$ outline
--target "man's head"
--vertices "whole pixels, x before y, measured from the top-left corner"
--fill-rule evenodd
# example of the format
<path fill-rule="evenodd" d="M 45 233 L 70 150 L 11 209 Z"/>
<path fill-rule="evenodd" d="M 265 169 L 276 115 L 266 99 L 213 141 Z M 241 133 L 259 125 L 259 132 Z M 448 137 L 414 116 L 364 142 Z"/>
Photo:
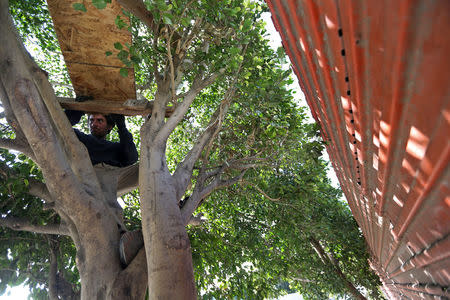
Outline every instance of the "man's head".
<path fill-rule="evenodd" d="M 114 126 L 114 122 L 110 116 L 98 113 L 91 113 L 93 114 L 89 114 L 89 125 L 91 134 L 96 137 L 102 139 L 104 139 L 109 132 L 111 131 Z"/>

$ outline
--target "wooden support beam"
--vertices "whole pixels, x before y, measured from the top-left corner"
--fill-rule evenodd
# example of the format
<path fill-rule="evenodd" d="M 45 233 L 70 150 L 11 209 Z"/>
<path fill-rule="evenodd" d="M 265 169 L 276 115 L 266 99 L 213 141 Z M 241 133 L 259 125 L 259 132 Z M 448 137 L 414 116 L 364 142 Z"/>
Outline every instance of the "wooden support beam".
<path fill-rule="evenodd" d="M 137 100 L 131 99 L 121 103 L 117 101 L 99 100 L 92 101 L 78 102 L 73 98 L 58 97 L 58 101 L 64 109 L 68 109 L 89 112 L 98 112 L 106 114 L 112 113 L 121 114 L 129 116 L 142 115 L 151 115 L 153 106 L 153 101 L 141 100 Z M 168 117 L 174 112 L 174 107 L 166 107 L 166 117 Z"/>

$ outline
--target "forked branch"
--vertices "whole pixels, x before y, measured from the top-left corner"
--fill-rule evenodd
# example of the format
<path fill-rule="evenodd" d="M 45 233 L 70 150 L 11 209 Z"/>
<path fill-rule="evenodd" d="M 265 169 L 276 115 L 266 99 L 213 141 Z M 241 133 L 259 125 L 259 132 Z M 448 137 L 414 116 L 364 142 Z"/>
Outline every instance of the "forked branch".
<path fill-rule="evenodd" d="M 169 136 L 175 128 L 184 117 L 195 98 L 204 88 L 212 84 L 221 74 L 225 72 L 225 69 L 220 69 L 207 77 L 203 79 L 201 76 L 197 76 L 192 85 L 191 88 L 184 98 L 184 99 L 177 107 L 171 116 L 161 129 L 157 136 L 157 140 L 161 141 L 165 141 Z"/>
<path fill-rule="evenodd" d="M 182 207 L 181 212 L 184 224 L 187 225 L 189 222 L 193 213 L 204 199 L 215 190 L 233 185 L 241 180 L 247 171 L 245 170 L 238 175 L 234 177 L 230 178 L 226 180 L 222 180 L 219 174 L 212 182 L 205 186 L 204 187 L 203 182 L 197 183 L 193 193 L 186 202 L 186 204 Z"/>

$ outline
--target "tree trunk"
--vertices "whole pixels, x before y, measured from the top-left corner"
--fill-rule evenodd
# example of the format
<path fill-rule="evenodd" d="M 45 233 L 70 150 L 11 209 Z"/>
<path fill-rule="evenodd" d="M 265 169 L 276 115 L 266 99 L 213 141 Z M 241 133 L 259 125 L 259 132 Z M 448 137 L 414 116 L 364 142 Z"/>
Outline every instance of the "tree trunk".
<path fill-rule="evenodd" d="M 174 186 L 174 182 L 166 164 L 164 146 L 151 145 L 151 140 L 141 131 L 142 142 L 141 147 L 141 157 L 139 179 L 140 184 L 141 206 L 143 233 L 148 266 L 148 279 L 150 299 L 195 299 L 196 297 L 190 242 L 183 223 Z"/>
<path fill-rule="evenodd" d="M 334 272 L 342 279 L 349 292 L 357 299 L 362 300 L 366 300 L 366 299 L 356 288 L 348 279 L 342 271 L 339 266 L 338 262 L 330 257 L 323 248 L 319 241 L 312 237 L 310 237 L 310 242 L 312 246 L 315 250 L 319 256 L 321 258 L 322 262 L 330 264 L 333 268 Z"/>

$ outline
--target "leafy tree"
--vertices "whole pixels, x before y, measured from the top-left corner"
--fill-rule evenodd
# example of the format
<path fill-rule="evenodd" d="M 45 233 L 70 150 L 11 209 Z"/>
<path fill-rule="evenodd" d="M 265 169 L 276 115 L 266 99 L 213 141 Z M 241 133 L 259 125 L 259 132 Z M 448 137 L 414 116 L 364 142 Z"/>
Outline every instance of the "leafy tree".
<path fill-rule="evenodd" d="M 15 28 L 45 54 L 59 50 L 43 0 L 17 1 L 0 1 L 0 98 L 4 112 L 0 112 L 8 125 L 2 123 L 0 160 L 2 240 L 0 244 L 1 288 L 26 281 L 37 298 L 47 290 L 50 298 L 115 299 L 143 299 L 148 288 L 149 298 L 190 299 L 200 294 L 206 297 L 226 297 L 259 298 L 280 293 L 280 284 L 287 281 L 306 295 L 320 297 L 328 293 L 344 294 L 349 285 L 363 286 L 375 295 L 377 282 L 368 270 L 363 242 L 348 211 L 336 200 L 339 194 L 325 179 L 324 165 L 318 157 L 323 149 L 316 137 L 314 125 L 306 124 L 304 114 L 295 107 L 288 86 L 290 72 L 282 70 L 283 55 L 272 51 L 263 37 L 264 27 L 259 17 L 266 7 L 259 2 L 223 0 L 219 11 L 216 1 L 118 1 L 132 18 L 133 45 L 117 45 L 120 59 L 128 66 L 134 66 L 140 93 L 154 102 L 151 118 L 132 120 L 140 129 L 140 162 L 126 187 L 118 186 L 118 194 L 140 187 L 122 199 L 127 205 L 124 212 L 130 229 L 142 226 L 145 246 L 128 267 L 121 267 L 118 256 L 119 231 L 113 215 L 105 204 L 105 194 L 84 148 L 74 134 L 54 95 L 68 95 L 70 91 L 51 87 L 49 81 L 67 84 L 67 75 L 53 77 L 52 72 L 60 74 L 65 68 L 50 54 L 35 58 L 39 65 L 28 55 Z M 199 222 L 199 216 L 192 216 L 197 211 L 209 219 L 200 226 L 186 225 Z M 93 0 L 93 4 L 100 9 L 108 5 L 108 0 Z M 174 108 L 174 113 L 165 119 L 167 106 Z M 83 11 L 87 8 L 81 2 L 73 7 Z M 39 66 L 51 71 L 49 79 Z M 117 26 L 126 26 L 118 17 Z"/>

